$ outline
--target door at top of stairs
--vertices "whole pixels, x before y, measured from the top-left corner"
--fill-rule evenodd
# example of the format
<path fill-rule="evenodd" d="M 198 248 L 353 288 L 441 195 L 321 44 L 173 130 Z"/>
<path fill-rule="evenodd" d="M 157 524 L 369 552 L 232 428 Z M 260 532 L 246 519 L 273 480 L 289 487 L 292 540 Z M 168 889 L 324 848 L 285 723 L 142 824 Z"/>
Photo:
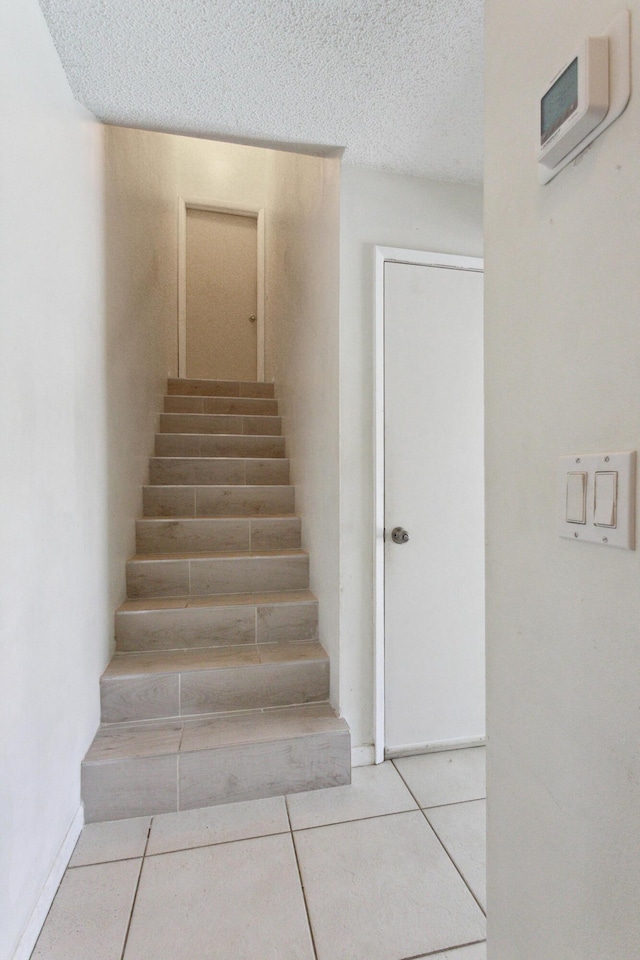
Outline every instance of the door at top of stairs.
<path fill-rule="evenodd" d="M 186 376 L 190 378 L 237 380 L 257 380 L 257 220 L 253 217 L 186 208 Z"/>

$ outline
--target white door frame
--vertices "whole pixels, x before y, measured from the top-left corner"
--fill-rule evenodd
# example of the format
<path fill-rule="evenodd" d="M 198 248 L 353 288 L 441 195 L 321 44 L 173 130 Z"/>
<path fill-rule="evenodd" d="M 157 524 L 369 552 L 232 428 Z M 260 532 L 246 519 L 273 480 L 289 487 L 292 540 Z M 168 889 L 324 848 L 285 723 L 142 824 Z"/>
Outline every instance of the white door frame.
<path fill-rule="evenodd" d="M 178 377 L 186 378 L 187 353 L 186 316 L 186 225 L 187 209 L 193 209 L 254 218 L 257 222 L 257 310 L 256 314 L 257 352 L 257 381 L 264 381 L 265 373 L 265 209 L 253 206 L 220 204 L 214 201 L 178 196 Z"/>
<path fill-rule="evenodd" d="M 385 758 L 385 602 L 384 594 L 385 574 L 384 528 L 385 524 L 385 413 L 384 392 L 385 384 L 384 353 L 384 264 L 390 262 L 483 272 L 483 259 L 479 258 L 382 246 L 376 246 L 374 250 L 375 260 L 375 286 L 374 301 L 375 305 L 374 434 L 374 535 L 375 539 L 374 558 L 374 763 L 381 763 Z"/>

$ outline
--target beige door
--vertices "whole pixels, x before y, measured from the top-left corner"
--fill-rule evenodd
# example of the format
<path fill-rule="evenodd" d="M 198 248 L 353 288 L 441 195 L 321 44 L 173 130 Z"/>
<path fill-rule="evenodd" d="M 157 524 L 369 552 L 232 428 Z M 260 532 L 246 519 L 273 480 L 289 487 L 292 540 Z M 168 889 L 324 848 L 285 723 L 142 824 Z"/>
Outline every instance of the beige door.
<path fill-rule="evenodd" d="M 188 208 L 186 212 L 186 376 L 192 378 L 239 380 L 257 380 L 257 220 L 253 217 L 227 214 Z"/>

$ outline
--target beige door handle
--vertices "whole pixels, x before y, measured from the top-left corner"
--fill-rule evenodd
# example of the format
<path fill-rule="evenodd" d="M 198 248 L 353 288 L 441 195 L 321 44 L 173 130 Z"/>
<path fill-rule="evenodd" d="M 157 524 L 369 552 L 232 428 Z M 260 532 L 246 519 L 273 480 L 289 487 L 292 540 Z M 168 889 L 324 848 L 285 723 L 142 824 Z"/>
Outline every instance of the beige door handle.
<path fill-rule="evenodd" d="M 252 315 L 248 318 L 251 323 L 255 323 L 257 318 L 256 317 L 255 315 Z"/>

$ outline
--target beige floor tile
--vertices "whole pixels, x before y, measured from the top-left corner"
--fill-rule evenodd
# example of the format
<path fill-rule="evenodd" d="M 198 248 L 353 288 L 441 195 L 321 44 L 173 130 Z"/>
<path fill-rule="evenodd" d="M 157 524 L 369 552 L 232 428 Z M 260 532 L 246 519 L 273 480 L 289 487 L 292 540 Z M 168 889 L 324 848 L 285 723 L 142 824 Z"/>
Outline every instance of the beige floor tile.
<path fill-rule="evenodd" d="M 417 811 L 317 828 L 295 833 L 295 841 L 319 960 L 397 960 L 480 940 L 486 934 L 484 917 L 421 813 Z"/>
<path fill-rule="evenodd" d="M 117 821 L 87 824 L 83 829 L 68 867 L 76 867 L 112 861 L 139 858 L 144 855 L 151 820 L 150 816 Z"/>
<path fill-rule="evenodd" d="M 425 811 L 431 825 L 483 908 L 486 908 L 486 800 L 477 800 L 434 808 Z"/>
<path fill-rule="evenodd" d="M 415 802 L 391 763 L 387 762 L 376 766 L 359 767 L 352 770 L 352 781 L 350 785 L 292 795 L 287 798 L 292 828 L 297 830 L 311 827 L 418 809 Z"/>
<path fill-rule="evenodd" d="M 198 809 L 172 814 L 165 814 L 154 817 L 147 853 L 149 855 L 288 832 L 289 827 L 284 797 L 270 798 Z"/>
<path fill-rule="evenodd" d="M 124 960 L 312 960 L 313 952 L 290 834 L 247 840 L 150 857 L 145 861 Z"/>
<path fill-rule="evenodd" d="M 58 891 L 31 959 L 32 960 L 120 960 L 141 863 L 139 859 L 80 867 L 66 872 Z"/>
<path fill-rule="evenodd" d="M 486 798 L 485 767 L 485 748 L 477 747 L 427 754 L 395 760 L 395 765 L 422 807 L 428 807 Z"/>

